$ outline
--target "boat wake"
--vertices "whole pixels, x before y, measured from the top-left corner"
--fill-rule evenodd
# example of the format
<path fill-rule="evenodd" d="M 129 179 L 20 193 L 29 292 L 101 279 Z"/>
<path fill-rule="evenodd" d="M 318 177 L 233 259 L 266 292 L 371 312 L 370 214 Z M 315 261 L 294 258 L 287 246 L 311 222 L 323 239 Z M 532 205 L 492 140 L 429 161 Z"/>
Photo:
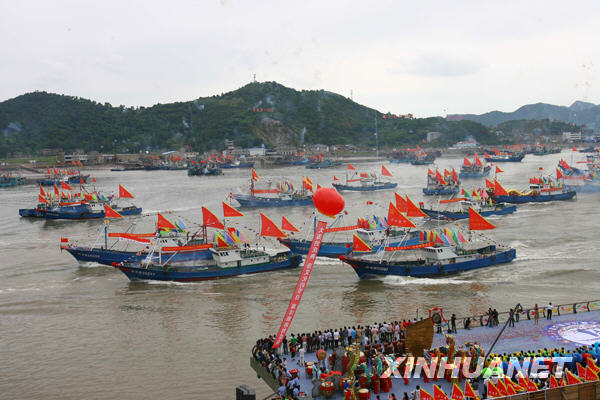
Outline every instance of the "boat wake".
<path fill-rule="evenodd" d="M 380 280 L 385 284 L 395 286 L 418 285 L 432 285 L 461 284 L 467 284 L 473 281 L 445 278 L 436 279 L 434 278 L 419 278 L 407 277 L 389 276 L 384 277 Z"/>

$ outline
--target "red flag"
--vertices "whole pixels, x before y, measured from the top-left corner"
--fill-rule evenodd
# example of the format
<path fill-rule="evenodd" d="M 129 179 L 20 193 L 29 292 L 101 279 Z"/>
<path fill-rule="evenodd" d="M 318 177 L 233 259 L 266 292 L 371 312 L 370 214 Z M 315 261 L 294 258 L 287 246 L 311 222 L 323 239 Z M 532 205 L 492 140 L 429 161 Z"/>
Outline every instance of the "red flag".
<path fill-rule="evenodd" d="M 577 370 L 577 374 L 580 379 L 585 379 L 586 368 L 585 368 L 579 363 L 577 363 L 576 366 Z"/>
<path fill-rule="evenodd" d="M 55 195 L 59 196 L 57 195 L 59 195 L 59 191 L 57 187 L 56 183 L 54 183 L 54 191 Z"/>
<path fill-rule="evenodd" d="M 496 173 L 501 173 L 505 171 L 501 170 L 496 164 L 496 169 L 495 167 Z"/>
<path fill-rule="evenodd" d="M 493 188 L 495 187 L 493 182 L 486 178 L 485 179 L 486 188 Z"/>
<path fill-rule="evenodd" d="M 494 195 L 499 196 L 508 196 L 508 193 L 502 186 L 498 181 L 494 181 Z"/>
<path fill-rule="evenodd" d="M 497 228 L 488 221 L 476 211 L 471 207 L 469 209 L 469 230 L 489 230 Z"/>
<path fill-rule="evenodd" d="M 432 396 L 422 388 L 420 388 L 420 396 L 421 400 L 434 400 L 434 397 Z"/>
<path fill-rule="evenodd" d="M 134 196 L 129 192 L 121 185 L 119 183 L 119 197 L 122 198 L 134 198 Z"/>
<path fill-rule="evenodd" d="M 412 201 L 407 194 L 406 197 L 406 205 L 407 209 L 406 216 L 411 217 L 427 217 L 427 214 L 426 214 L 412 202 Z"/>
<path fill-rule="evenodd" d="M 352 247 L 354 252 L 371 252 L 372 250 L 370 246 L 368 245 L 360 238 L 355 234 L 353 236 L 353 245 Z"/>
<path fill-rule="evenodd" d="M 453 167 L 452 174 L 452 179 L 455 181 L 453 182 L 458 182 L 458 175 Z"/>
<path fill-rule="evenodd" d="M 598 375 L 589 364 L 586 368 L 585 371 L 585 381 L 587 382 L 600 380 Z"/>
<path fill-rule="evenodd" d="M 168 229 L 173 230 L 177 230 L 177 227 L 171 223 L 171 222 L 160 213 L 158 213 L 157 218 L 158 216 L 157 225 L 157 230 L 166 230 Z"/>
<path fill-rule="evenodd" d="M 40 191 L 40 195 L 42 196 L 46 196 L 46 194 L 44 190 L 43 189 L 42 185 L 41 184 L 39 185 Z"/>
<path fill-rule="evenodd" d="M 465 386 L 464 393 L 465 397 L 472 398 L 478 400 L 479 400 L 479 397 L 472 387 L 469 381 L 467 379 L 465 382 Z"/>
<path fill-rule="evenodd" d="M 61 182 L 61 189 L 64 190 L 72 190 L 72 189 L 66 182 L 62 181 Z"/>
<path fill-rule="evenodd" d="M 407 213 L 407 204 L 405 199 L 397 193 L 395 193 L 396 208 L 401 212 Z"/>
<path fill-rule="evenodd" d="M 58 173 L 55 167 L 53 167 L 53 174 L 57 175 Z"/>
<path fill-rule="evenodd" d="M 469 167 L 472 166 L 471 162 L 466 158 L 468 157 L 464 157 L 463 163 L 464 165 Z"/>
<path fill-rule="evenodd" d="M 559 179 L 563 178 L 563 175 L 561 171 L 557 168 L 556 171 L 556 178 Z"/>
<path fill-rule="evenodd" d="M 526 388 L 528 392 L 531 392 L 539 390 L 539 389 L 535 383 L 528 378 L 526 378 L 525 377 L 527 386 Z"/>
<path fill-rule="evenodd" d="M 244 215 L 233 207 L 224 202 L 222 202 L 223 209 L 223 213 L 224 217 L 240 217 Z"/>
<path fill-rule="evenodd" d="M 559 387 L 559 385 L 554 375 L 551 375 L 550 378 L 550 386 L 549 388 L 551 389 Z"/>
<path fill-rule="evenodd" d="M 218 229 L 224 229 L 224 226 L 218 218 L 209 210 L 205 207 L 203 205 L 202 209 L 203 219 L 203 225 L 207 227 L 210 227 Z"/>
<path fill-rule="evenodd" d="M 251 172 L 252 176 L 252 180 L 257 181 L 259 180 L 259 177 L 254 169 L 252 169 Z"/>
<path fill-rule="evenodd" d="M 299 230 L 292 224 L 289 221 L 285 216 L 282 216 L 282 220 L 281 229 L 284 230 L 292 232 L 299 232 Z"/>
<path fill-rule="evenodd" d="M 96 179 L 94 178 L 92 178 L 94 183 L 96 183 Z"/>
<path fill-rule="evenodd" d="M 508 394 L 507 390 L 502 380 L 498 380 L 497 386 L 498 390 L 502 396 L 507 396 Z"/>
<path fill-rule="evenodd" d="M 433 170 L 432 172 L 430 168 L 428 168 L 428 176 L 433 176 L 434 175 Z"/>
<path fill-rule="evenodd" d="M 388 224 L 391 226 L 405 227 L 412 228 L 416 228 L 415 224 L 403 215 L 396 207 L 392 202 L 389 203 L 388 218 Z"/>
<path fill-rule="evenodd" d="M 451 395 L 451 400 L 463 400 L 464 394 L 457 384 L 455 383 L 453 383 L 453 385 Z"/>
<path fill-rule="evenodd" d="M 222 239 L 220 235 L 216 235 L 217 241 L 217 247 L 221 247 L 221 248 L 225 247 L 225 248 L 229 247 L 229 244 L 228 244 Z"/>
<path fill-rule="evenodd" d="M 76 165 L 75 161 L 73 160 L 71 160 L 72 165 Z"/>
<path fill-rule="evenodd" d="M 286 237 L 285 233 L 279 229 L 276 224 L 262 213 L 260 213 L 261 219 L 261 236 L 270 237 L 282 238 Z"/>
<path fill-rule="evenodd" d="M 50 175 L 50 171 L 48 166 L 47 169 L 47 174 Z"/>
<path fill-rule="evenodd" d="M 40 194 L 39 196 L 38 194 L 38 202 L 41 203 L 48 203 L 48 201 L 43 197 L 44 196 Z"/>
<path fill-rule="evenodd" d="M 68 243 L 69 239 L 64 237 L 61 237 L 61 243 Z"/>
<path fill-rule="evenodd" d="M 492 381 L 488 381 L 487 384 L 487 391 L 488 397 L 501 397 L 501 394 L 497 387 L 494 385 Z"/>
<path fill-rule="evenodd" d="M 444 181 L 443 180 L 442 176 L 437 169 L 435 172 L 435 176 L 436 180 L 438 180 L 440 182 Z"/>
<path fill-rule="evenodd" d="M 84 180 L 80 177 L 80 185 L 81 185 L 85 184 Z"/>
<path fill-rule="evenodd" d="M 482 166 L 482 163 L 477 154 L 475 152 L 474 156 L 475 158 L 475 162 L 476 166 Z"/>
<path fill-rule="evenodd" d="M 338 177 L 334 175 L 334 179 L 333 177 L 334 181 L 340 180 L 337 178 Z"/>
<path fill-rule="evenodd" d="M 574 147 L 576 146 L 573 146 L 572 151 L 577 152 L 579 151 Z"/>
<path fill-rule="evenodd" d="M 355 170 L 355 168 L 351 165 L 353 164 L 348 164 L 348 170 Z"/>
<path fill-rule="evenodd" d="M 81 167 L 82 167 L 82 163 L 78 160 L 77 161 L 77 165 Z"/>
<path fill-rule="evenodd" d="M 434 384 L 434 389 L 433 391 L 434 395 L 434 400 L 448 400 L 448 396 L 445 393 L 439 386 Z"/>
<path fill-rule="evenodd" d="M 105 217 L 108 218 L 122 218 L 122 217 L 119 213 L 112 209 L 109 205 L 105 203 L 104 205 L 105 213 Z"/>
<path fill-rule="evenodd" d="M 382 164 L 382 168 L 381 172 L 382 176 L 385 176 L 392 177 L 392 175 L 387 168 L 383 165 Z"/>
<path fill-rule="evenodd" d="M 571 168 L 568 164 L 567 162 L 562 159 L 561 158 L 560 162 L 559 162 L 561 166 L 562 166 L 566 169 L 570 170 Z"/>
<path fill-rule="evenodd" d="M 485 159 L 486 158 L 490 158 L 491 157 L 486 151 L 484 154 Z"/>

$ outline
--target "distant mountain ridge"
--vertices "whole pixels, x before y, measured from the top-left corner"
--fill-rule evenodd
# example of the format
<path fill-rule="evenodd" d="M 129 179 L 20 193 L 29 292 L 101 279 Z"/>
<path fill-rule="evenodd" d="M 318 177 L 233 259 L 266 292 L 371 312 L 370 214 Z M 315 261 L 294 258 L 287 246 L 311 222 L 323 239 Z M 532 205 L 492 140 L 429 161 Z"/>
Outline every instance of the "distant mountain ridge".
<path fill-rule="evenodd" d="M 540 120 L 547 119 L 560 121 L 580 125 L 584 124 L 591 129 L 600 128 L 600 105 L 596 105 L 592 103 L 580 101 L 575 101 L 570 107 L 560 106 L 544 103 L 538 103 L 525 105 L 512 112 L 493 111 L 479 115 L 473 114 L 464 114 L 464 118 L 470 120 L 478 122 L 488 126 L 496 126 L 504 122 L 515 120 Z"/>

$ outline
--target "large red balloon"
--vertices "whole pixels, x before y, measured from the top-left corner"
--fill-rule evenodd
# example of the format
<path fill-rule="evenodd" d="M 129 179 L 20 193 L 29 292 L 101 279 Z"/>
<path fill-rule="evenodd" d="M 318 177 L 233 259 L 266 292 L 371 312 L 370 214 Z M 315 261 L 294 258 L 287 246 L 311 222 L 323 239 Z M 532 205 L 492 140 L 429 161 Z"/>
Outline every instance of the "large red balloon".
<path fill-rule="evenodd" d="M 343 211 L 345 205 L 345 201 L 343 197 L 338 193 L 336 189 L 332 188 L 320 187 L 322 188 L 317 189 L 313 196 L 313 202 L 318 211 L 323 214 L 332 217 L 338 214 Z"/>

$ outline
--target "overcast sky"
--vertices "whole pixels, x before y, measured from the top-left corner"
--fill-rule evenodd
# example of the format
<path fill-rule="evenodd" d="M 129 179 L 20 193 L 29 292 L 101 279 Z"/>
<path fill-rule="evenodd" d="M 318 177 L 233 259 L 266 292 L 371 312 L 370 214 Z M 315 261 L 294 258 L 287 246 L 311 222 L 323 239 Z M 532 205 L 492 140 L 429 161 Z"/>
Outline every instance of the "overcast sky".
<path fill-rule="evenodd" d="M 0 101 L 36 90 L 79 96 L 116 105 L 136 106 L 187 100 L 234 90 L 251 81 L 255 72 L 258 81 L 274 81 L 298 89 L 326 89 L 349 97 L 352 89 L 356 101 L 384 112 L 400 114 L 412 113 L 419 117 L 455 113 L 481 113 L 493 110 L 512 111 L 522 105 L 537 102 L 567 105 L 578 99 L 600 104 L 600 1 L 390 1 L 241 1 L 237 0 L 205 1 L 59 1 L 4 1 L 0 4 Z"/>

